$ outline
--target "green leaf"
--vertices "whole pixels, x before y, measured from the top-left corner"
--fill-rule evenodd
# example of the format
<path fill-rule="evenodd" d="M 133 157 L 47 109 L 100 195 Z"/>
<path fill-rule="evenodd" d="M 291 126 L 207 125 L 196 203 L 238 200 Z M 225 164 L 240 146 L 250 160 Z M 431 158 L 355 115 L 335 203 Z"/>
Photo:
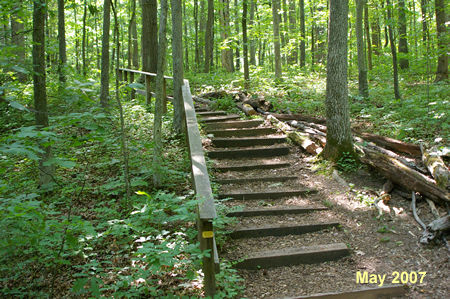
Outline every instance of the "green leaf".
<path fill-rule="evenodd" d="M 85 292 L 81 292 L 84 287 L 86 284 L 88 280 L 88 278 L 81 278 L 76 280 L 72 288 L 72 292 L 77 293 L 83 293 Z"/>
<path fill-rule="evenodd" d="M 12 107 L 19 110 L 24 111 L 29 111 L 26 107 L 16 101 L 11 101 L 10 100 L 9 105 Z"/>

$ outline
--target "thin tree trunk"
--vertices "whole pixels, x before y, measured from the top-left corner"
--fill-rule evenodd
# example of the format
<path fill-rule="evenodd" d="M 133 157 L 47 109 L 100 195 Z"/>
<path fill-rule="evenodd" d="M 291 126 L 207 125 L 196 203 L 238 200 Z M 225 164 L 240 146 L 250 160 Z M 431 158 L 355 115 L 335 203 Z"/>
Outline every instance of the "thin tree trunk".
<path fill-rule="evenodd" d="M 213 55 L 213 39 L 214 17 L 214 0 L 208 0 L 208 15 L 206 24 L 205 39 L 205 63 L 204 70 L 205 74 L 210 72 L 210 67 L 212 63 Z"/>
<path fill-rule="evenodd" d="M 375 55 L 379 55 L 380 54 L 381 42 L 381 34 L 380 29 L 379 18 L 378 14 L 374 14 L 371 25 L 372 33 L 372 43 L 373 51 Z"/>
<path fill-rule="evenodd" d="M 153 134 L 154 145 L 153 162 L 153 182 L 155 187 L 160 187 L 162 183 L 162 150 L 163 148 L 161 131 L 162 127 L 162 116 L 164 112 L 164 106 L 165 98 L 164 89 L 165 55 L 167 43 L 166 38 L 166 33 L 167 15 L 168 7 L 167 0 L 161 0 L 160 21 L 159 32 L 158 65 L 157 67 L 158 71 L 156 79 L 156 97 L 155 112 Z"/>
<path fill-rule="evenodd" d="M 45 0 L 33 0 L 33 31 L 32 35 L 33 45 L 32 49 L 33 65 L 33 78 L 34 100 L 35 118 L 36 126 L 40 129 L 42 129 L 49 126 L 48 117 L 46 82 L 45 46 L 45 12 L 46 8 L 45 4 Z M 51 158 L 51 149 L 50 145 L 45 145 L 41 144 L 40 146 L 43 151 L 40 156 L 39 165 L 39 185 L 44 185 L 50 183 L 54 171 L 52 166 L 45 165 L 47 161 Z"/>
<path fill-rule="evenodd" d="M 248 46 L 247 29 L 247 0 L 243 0 L 243 10 L 242 21 L 243 41 L 243 53 L 244 67 L 244 71 L 245 89 L 249 88 L 250 81 L 249 72 Z"/>
<path fill-rule="evenodd" d="M 199 26 L 198 17 L 198 0 L 194 0 L 194 7 L 193 12 L 194 24 L 195 44 L 194 43 L 195 49 L 194 57 L 195 63 L 195 69 L 198 70 L 200 65 L 200 61 L 199 44 L 199 37 L 198 35 L 199 31 L 198 24 Z"/>
<path fill-rule="evenodd" d="M 205 43 L 206 30 L 205 9 L 206 11 L 205 5 L 205 1 L 207 0 L 200 0 L 200 19 L 199 46 L 199 58 L 201 63 L 203 63 L 203 68 L 204 70 L 204 65 L 205 57 L 204 59 L 205 53 L 204 55 Z"/>
<path fill-rule="evenodd" d="M 79 44 L 78 33 L 77 14 L 77 5 L 75 5 L 73 6 L 74 10 L 74 30 L 75 46 L 75 50 L 76 70 L 78 71 L 80 70 L 79 59 Z"/>
<path fill-rule="evenodd" d="M 300 65 L 302 68 L 305 67 L 306 63 L 306 43 L 305 45 L 306 37 L 305 14 L 305 9 L 304 0 L 300 0 L 299 4 L 300 6 L 300 29 L 301 33 L 300 52 Z"/>
<path fill-rule="evenodd" d="M 296 64 L 298 59 L 298 45 L 296 42 L 296 11 L 295 0 L 289 0 L 289 28 L 290 36 L 292 36 L 291 40 L 293 44 L 290 47 L 291 51 L 288 60 L 289 64 Z"/>
<path fill-rule="evenodd" d="M 256 65 L 256 42 L 252 35 L 249 36 L 251 36 L 250 41 L 250 58 L 249 56 L 250 64 L 252 65 Z M 254 22 L 255 16 L 256 0 L 250 0 L 250 10 L 249 23 L 250 29 L 253 33 L 254 29 Z"/>
<path fill-rule="evenodd" d="M 229 46 L 229 42 L 228 40 L 231 32 L 230 28 L 229 15 L 229 0 L 220 0 L 220 12 L 219 10 L 220 16 L 220 30 L 222 42 L 227 44 L 222 45 L 221 55 L 221 59 L 222 67 L 228 72 L 233 72 L 234 70 L 233 63 L 232 50 Z"/>
<path fill-rule="evenodd" d="M 429 38 L 428 28 L 427 17 L 427 4 L 428 6 L 427 0 L 421 0 L 420 3 L 421 7 L 422 23 L 422 34 L 423 46 L 426 47 L 426 42 Z"/>
<path fill-rule="evenodd" d="M 364 47 L 363 32 L 363 15 L 365 0 L 356 0 L 356 28 L 355 28 L 357 40 L 357 49 L 358 71 L 358 76 L 359 96 L 366 98 L 369 96 L 368 89 L 367 72 L 366 59 Z"/>
<path fill-rule="evenodd" d="M 182 37 L 182 15 L 181 0 L 171 0 L 172 24 L 172 46 L 173 68 L 173 103 L 174 109 L 173 128 L 176 134 L 180 134 L 183 133 L 184 123 L 184 107 L 182 95 L 182 88 L 184 76 L 183 71 L 183 60 Z"/>
<path fill-rule="evenodd" d="M 315 42 L 316 44 L 315 37 L 315 23 L 313 22 L 311 26 L 311 69 L 313 69 L 315 60 Z M 311 18 L 314 18 L 315 6 L 314 0 L 312 0 L 310 3 Z"/>
<path fill-rule="evenodd" d="M 86 76 L 87 69 L 86 62 L 86 28 L 87 8 L 87 0 L 84 0 L 84 8 L 82 26 L 83 26 L 82 33 L 82 60 L 83 76 Z M 61 0 L 57 0 L 59 1 Z"/>
<path fill-rule="evenodd" d="M 350 124 L 348 100 L 347 61 L 348 8 L 348 0 L 330 0 L 330 7 L 328 45 L 327 71 L 326 99 L 325 104 L 327 120 L 327 142 L 323 152 L 325 158 L 336 161 L 341 157 L 345 155 L 353 155 L 353 148 Z"/>
<path fill-rule="evenodd" d="M 157 73 L 158 48 L 157 7 L 157 0 L 141 0 L 142 12 L 142 65 L 143 71 L 154 73 Z"/>
<path fill-rule="evenodd" d="M 367 41 L 367 46 L 368 62 L 368 66 L 369 70 L 372 70 L 372 48 L 370 34 L 370 29 L 369 16 L 368 5 L 367 1 L 364 1 L 364 17 L 365 33 Z"/>
<path fill-rule="evenodd" d="M 438 56 L 436 77 L 435 82 L 446 80 L 448 79 L 448 57 L 447 53 L 448 49 L 448 42 L 446 34 L 446 14 L 445 10 L 446 6 L 446 2 L 443 0 L 435 0 L 435 9 L 436 17 L 438 52 Z"/>
<path fill-rule="evenodd" d="M 272 4 L 273 24 L 273 28 L 274 48 L 275 70 L 275 76 L 276 80 L 281 80 L 282 75 L 281 60 L 280 42 L 279 21 L 280 20 L 279 13 L 279 0 L 273 0 Z"/>
<path fill-rule="evenodd" d="M 239 36 L 240 32 L 239 25 L 239 10 L 238 1 L 236 0 L 234 2 L 234 10 L 235 22 L 236 36 Z M 236 57 L 236 61 L 235 59 L 236 65 L 235 69 L 239 71 L 240 71 L 241 66 L 240 61 L 240 49 L 239 45 L 236 45 L 235 49 Z"/>
<path fill-rule="evenodd" d="M 109 104 L 109 50 L 110 28 L 110 0 L 104 0 L 103 17 L 103 22 L 102 45 L 101 70 L 101 84 L 100 99 L 100 103 L 103 108 L 108 108 Z"/>
<path fill-rule="evenodd" d="M 189 39 L 187 27 L 187 22 L 188 18 L 186 14 L 186 1 L 188 0 L 183 0 L 183 4 L 184 28 L 184 39 L 185 57 L 185 64 L 184 66 L 187 72 L 189 69 Z"/>
<path fill-rule="evenodd" d="M 59 81 L 62 82 L 66 82 L 65 72 L 65 68 L 67 61 L 66 49 L 65 28 L 64 2 L 64 0 L 58 0 L 58 30 L 59 58 L 58 69 Z"/>
<path fill-rule="evenodd" d="M 389 23 L 388 28 L 389 42 L 390 44 L 392 56 L 393 66 L 394 86 L 394 90 L 395 98 L 397 99 L 401 99 L 401 97 L 399 89 L 398 74 L 397 57 L 396 48 L 394 40 L 392 27 Z M 390 0 L 386 0 L 387 8 L 388 20 L 391 20 L 391 12 L 392 6 L 391 8 Z"/>
<path fill-rule="evenodd" d="M 14 13 L 12 13 L 10 17 L 11 35 L 11 40 L 12 44 L 16 46 L 14 53 L 17 58 L 16 63 L 20 65 L 25 65 L 25 59 L 26 55 L 25 50 L 25 41 L 24 22 L 23 17 L 19 14 L 22 10 L 22 0 L 20 0 L 15 4 L 13 9 Z M 26 74 L 17 71 L 16 75 L 20 82 L 24 83 L 27 78 Z M 5 21 L 5 28 L 4 45 L 8 44 L 7 39 L 7 34 L 8 30 L 6 29 L 7 23 Z"/>
<path fill-rule="evenodd" d="M 399 9 L 399 27 L 398 25 L 399 41 L 398 50 L 400 54 L 399 64 L 401 69 L 405 69 L 409 68 L 409 61 L 407 57 L 408 53 L 407 29 L 407 28 L 405 0 L 400 0 L 398 1 Z"/>

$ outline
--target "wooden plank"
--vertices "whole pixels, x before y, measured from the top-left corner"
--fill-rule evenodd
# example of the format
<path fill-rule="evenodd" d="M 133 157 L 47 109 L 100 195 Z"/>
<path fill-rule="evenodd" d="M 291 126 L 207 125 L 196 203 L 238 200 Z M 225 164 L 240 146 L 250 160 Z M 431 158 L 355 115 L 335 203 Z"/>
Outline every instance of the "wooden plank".
<path fill-rule="evenodd" d="M 119 70 L 131 73 L 135 73 L 148 76 L 155 77 L 158 75 L 155 73 L 146 72 L 142 71 L 129 69 L 125 68 L 119 68 Z M 169 79 L 173 80 L 173 77 L 168 76 L 164 76 L 165 79 Z"/>
<path fill-rule="evenodd" d="M 277 146 L 275 147 L 267 147 L 245 148 L 234 149 L 218 150 L 208 151 L 207 154 L 210 158 L 217 159 L 221 159 L 234 158 L 238 159 L 242 158 L 265 157 L 270 157 L 281 156 L 289 154 L 289 146 Z"/>
<path fill-rule="evenodd" d="M 329 223 L 324 223 L 302 224 L 300 225 L 266 226 L 248 227 L 235 230 L 230 233 L 230 236 L 235 239 L 242 238 L 251 238 L 271 236 L 276 236 L 297 235 L 314 232 L 333 227 L 338 227 L 340 223 L 334 222 L 327 222 Z"/>
<path fill-rule="evenodd" d="M 256 137 L 234 138 L 211 138 L 212 144 L 216 147 L 241 147 L 254 146 L 273 145 L 283 143 L 285 143 L 287 140 L 285 136 L 278 137 Z"/>
<path fill-rule="evenodd" d="M 273 128 L 245 128 L 241 129 L 234 129 L 214 130 L 210 130 L 206 133 L 214 135 L 214 137 L 229 137 L 234 136 L 238 137 L 257 136 L 273 134 L 277 132 L 277 130 Z"/>
<path fill-rule="evenodd" d="M 367 299 L 371 299 L 388 298 L 405 296 L 408 289 L 408 285 L 389 285 L 387 286 L 371 288 L 369 287 L 356 290 L 339 292 L 327 293 L 322 293 L 305 296 L 301 296 L 291 297 L 288 299 L 358 299 L 362 298 Z"/>
<path fill-rule="evenodd" d="M 248 164 L 229 166 L 223 166 L 219 165 L 213 166 L 214 170 L 221 172 L 234 171 L 248 171 L 258 169 L 275 169 L 289 167 L 291 164 L 288 162 L 272 162 L 274 163 L 254 164 Z"/>
<path fill-rule="evenodd" d="M 263 252 L 247 258 L 236 264 L 237 268 L 254 270 L 264 268 L 268 268 L 284 266 L 289 266 L 303 264 L 309 264 L 320 263 L 322 262 L 336 260 L 349 254 L 349 251 L 347 247 L 344 243 L 337 243 L 333 244 L 320 245 L 312 246 L 308 246 L 297 248 L 290 248 Z"/>
<path fill-rule="evenodd" d="M 318 191 L 314 189 L 301 189 L 303 190 L 277 191 L 272 191 L 250 192 L 246 192 L 224 193 L 219 193 L 218 196 L 219 199 L 229 198 L 237 200 L 243 200 L 266 199 L 276 199 L 286 197 L 296 196 L 317 193 Z"/>
<path fill-rule="evenodd" d="M 196 109 L 197 116 L 205 117 L 206 116 L 221 116 L 226 115 L 228 114 L 224 111 L 208 111 L 210 110 L 202 111 L 198 111 L 198 109 Z"/>
<path fill-rule="evenodd" d="M 327 210 L 327 207 L 315 207 L 311 206 L 301 207 L 292 206 L 292 207 L 287 206 L 287 207 L 268 208 L 250 209 L 245 209 L 241 211 L 237 211 L 233 212 L 227 214 L 227 216 L 232 217 L 245 217 L 262 216 L 277 215 L 296 214 L 300 214 L 323 210 Z"/>
<path fill-rule="evenodd" d="M 261 177 L 243 178 L 223 179 L 216 179 L 215 181 L 220 184 L 234 184 L 238 183 L 243 184 L 248 184 L 254 182 L 284 182 L 290 180 L 298 179 L 298 177 L 296 176 L 269 176 L 267 177 Z"/>
<path fill-rule="evenodd" d="M 229 115 L 219 116 L 203 117 L 199 120 L 204 123 L 219 122 L 230 120 L 235 120 L 240 118 L 240 115 L 233 114 Z"/>
<path fill-rule="evenodd" d="M 233 128 L 237 129 L 238 128 L 248 128 L 257 127 L 263 123 L 263 120 L 259 119 L 254 119 L 250 120 L 240 120 L 232 121 L 220 122 L 204 124 L 207 131 L 210 130 L 228 129 Z"/>

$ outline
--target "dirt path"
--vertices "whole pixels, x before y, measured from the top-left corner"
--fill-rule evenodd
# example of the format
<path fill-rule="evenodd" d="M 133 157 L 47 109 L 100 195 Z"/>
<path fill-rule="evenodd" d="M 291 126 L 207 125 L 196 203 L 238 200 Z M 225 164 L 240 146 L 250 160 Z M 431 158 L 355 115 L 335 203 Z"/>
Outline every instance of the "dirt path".
<path fill-rule="evenodd" d="M 240 261 L 237 265 L 241 274 L 245 279 L 245 296 L 251 298 L 272 298 L 304 296 L 319 293 L 350 291 L 367 287 L 379 288 L 391 285 L 398 286 L 405 281 L 408 287 L 404 298 L 446 298 L 450 293 L 449 274 L 449 253 L 443 245 L 425 247 L 417 243 L 422 231 L 411 216 L 410 201 L 394 195 L 388 205 L 391 212 L 378 220 L 376 211 L 364 203 L 365 198 L 372 196 L 371 190 L 380 190 L 384 182 L 382 178 L 363 169 L 346 176 L 344 180 L 353 185 L 351 189 L 338 183 L 329 175 L 319 173 L 310 155 L 305 154 L 296 147 L 282 142 L 271 145 L 258 145 L 239 147 L 238 144 L 227 147 L 227 140 L 221 140 L 220 147 L 214 147 L 215 134 L 207 148 L 210 153 L 215 152 L 215 166 L 222 170 L 214 172 L 216 179 L 223 180 L 220 193 L 233 198 L 225 203 L 231 206 L 242 205 L 245 210 L 260 211 L 260 215 L 245 217 L 240 213 L 238 224 L 230 229 L 236 232 L 233 238 L 221 249 L 220 256 L 232 260 Z M 207 132 L 231 131 L 234 119 L 230 119 L 221 127 L 221 121 L 214 121 L 214 116 L 205 116 Z M 434 220 L 425 202 L 419 202 L 418 208 L 421 218 L 427 222 Z M 282 138 L 281 134 L 273 132 L 259 136 L 265 139 L 272 137 Z M 226 138 L 243 139 L 247 137 L 230 135 L 225 132 Z M 252 166 L 247 169 L 226 170 L 243 165 Z M 288 153 L 284 154 L 277 149 L 288 146 Z M 305 212 L 299 209 L 308 207 L 318 209 Z M 306 246 L 311 249 L 309 255 L 303 256 Z M 256 128 L 268 127 L 266 123 L 258 123 Z M 357 282 L 368 277 L 372 283 Z M 369 298 L 367 294 L 358 294 L 358 298 Z M 267 165 L 262 169 L 254 169 L 256 165 Z M 332 250 L 326 249 L 324 254 L 323 245 L 331 246 Z M 291 195 L 283 196 L 283 191 L 291 191 Z M 287 212 L 273 212 L 284 209 L 292 209 Z M 317 224 L 323 224 L 320 228 L 310 228 Z M 241 126 L 238 120 L 235 125 Z"/>

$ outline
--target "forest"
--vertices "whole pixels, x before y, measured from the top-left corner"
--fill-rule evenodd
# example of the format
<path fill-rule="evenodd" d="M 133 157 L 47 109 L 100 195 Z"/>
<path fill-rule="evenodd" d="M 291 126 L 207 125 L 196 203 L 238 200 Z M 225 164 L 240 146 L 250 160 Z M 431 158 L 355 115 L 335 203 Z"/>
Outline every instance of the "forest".
<path fill-rule="evenodd" d="M 215 276 L 215 291 L 205 291 L 204 263 L 215 253 L 198 246 L 198 200 L 192 181 L 192 154 L 187 145 L 183 86 L 192 93 L 196 107 L 224 111 L 250 122 L 265 117 L 265 122 L 286 134 L 300 152 L 296 157 L 312 171 L 306 180 L 331 182 L 327 196 L 343 193 L 346 203 L 356 201 L 360 210 L 342 213 L 363 223 L 365 218 L 377 235 L 376 247 L 409 248 L 403 256 L 421 249 L 435 280 L 424 286 L 413 286 L 409 296 L 420 298 L 438 297 L 450 290 L 440 278 L 448 277 L 448 244 L 444 235 L 449 233 L 449 140 L 450 136 L 448 70 L 448 2 L 441 0 L 160 0 L 15 0 L 0 0 L 0 298 L 95 298 L 99 297 L 130 298 L 193 298 L 213 295 L 217 298 L 266 297 L 294 294 L 262 286 L 278 272 L 243 272 L 235 266 L 229 232 L 237 220 L 229 214 L 243 208 L 229 203 L 215 174 L 210 174 L 217 215 L 214 219 L 214 248 L 219 248 L 220 270 Z M 370 192 L 359 171 L 373 172 L 383 191 Z M 434 246 L 420 244 L 434 219 L 446 221 L 432 236 Z M 409 210 L 415 191 L 424 222 L 418 226 Z M 399 204 L 411 220 L 391 219 L 394 207 L 387 214 L 386 206 Z M 203 123 L 199 126 L 204 150 L 209 151 L 212 136 Z M 386 200 L 386 180 L 398 188 L 397 199 Z M 330 209 L 341 205 L 328 197 L 319 201 Z M 367 249 L 355 248 L 345 241 L 359 259 Z M 208 168 L 215 166 L 210 156 L 205 158 Z M 264 184 L 277 189 L 282 183 Z M 344 227 L 345 238 L 352 239 Z M 302 171 L 293 166 L 291 173 Z M 403 232 L 405 238 L 394 241 Z M 396 271 L 420 271 L 407 268 Z"/>

